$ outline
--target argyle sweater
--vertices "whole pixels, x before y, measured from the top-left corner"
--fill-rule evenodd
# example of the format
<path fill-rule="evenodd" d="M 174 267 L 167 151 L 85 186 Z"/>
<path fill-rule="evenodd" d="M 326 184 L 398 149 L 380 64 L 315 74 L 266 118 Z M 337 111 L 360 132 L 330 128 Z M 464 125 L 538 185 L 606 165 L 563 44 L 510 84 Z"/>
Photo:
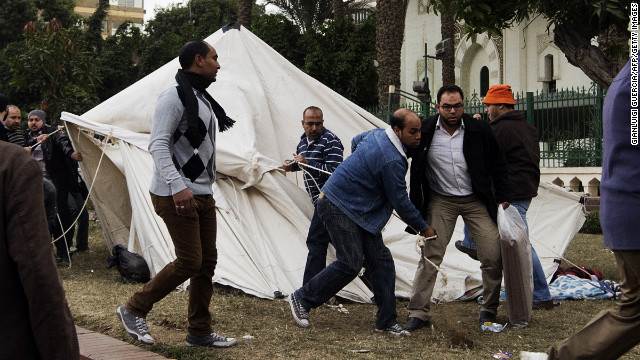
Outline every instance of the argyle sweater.
<path fill-rule="evenodd" d="M 319 138 L 309 144 L 307 138 L 306 134 L 302 134 L 301 139 L 297 147 L 296 153 L 305 157 L 309 161 L 308 165 L 332 173 L 343 160 L 343 146 L 339 138 L 325 127 L 323 132 Z M 322 187 L 328 179 L 330 175 L 304 166 L 304 180 L 306 189 L 313 201 L 315 203 Z M 299 171 L 301 167 L 297 163 L 293 163 L 291 167 L 291 171 Z"/>
<path fill-rule="evenodd" d="M 199 120 L 199 130 L 204 137 L 204 141 L 195 150 L 184 135 L 188 127 L 187 118 L 184 106 L 178 94 L 177 84 L 162 92 L 157 101 L 152 121 L 149 148 L 154 161 L 154 173 L 150 189 L 151 193 L 160 196 L 171 196 L 187 188 L 195 195 L 212 195 L 212 185 L 215 180 L 215 144 L 216 122 L 211 106 L 202 93 L 193 88 L 193 90 L 198 100 Z"/>

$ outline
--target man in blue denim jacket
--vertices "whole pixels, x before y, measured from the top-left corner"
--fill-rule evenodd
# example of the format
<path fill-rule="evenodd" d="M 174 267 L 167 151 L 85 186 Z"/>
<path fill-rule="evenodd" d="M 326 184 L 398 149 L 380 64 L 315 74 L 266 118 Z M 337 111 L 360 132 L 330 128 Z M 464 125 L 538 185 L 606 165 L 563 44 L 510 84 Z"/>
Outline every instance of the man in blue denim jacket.
<path fill-rule="evenodd" d="M 427 225 L 408 197 L 405 177 L 408 167 L 406 151 L 419 145 L 421 136 L 421 122 L 416 114 L 407 109 L 399 109 L 393 115 L 390 128 L 373 130 L 356 136 L 352 141 L 352 154 L 335 171 L 324 186 L 316 204 L 316 210 L 328 232 L 335 248 L 337 259 L 290 296 L 290 305 L 294 319 L 300 327 L 310 327 L 308 310 L 321 305 L 333 296 L 357 276 L 365 259 L 369 267 L 374 295 L 378 309 L 375 327 L 377 331 L 398 335 L 409 334 L 397 324 L 395 296 L 395 266 L 390 252 L 383 242 L 381 232 L 394 210 L 410 226 L 425 237 L 435 236 L 435 229 Z"/>

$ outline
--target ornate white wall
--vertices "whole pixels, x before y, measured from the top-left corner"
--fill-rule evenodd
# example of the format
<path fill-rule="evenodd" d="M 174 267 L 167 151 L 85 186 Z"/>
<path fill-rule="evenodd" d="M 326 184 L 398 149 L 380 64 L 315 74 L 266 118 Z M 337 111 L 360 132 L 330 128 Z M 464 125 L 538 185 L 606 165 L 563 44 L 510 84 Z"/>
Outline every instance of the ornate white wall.
<path fill-rule="evenodd" d="M 457 36 L 455 49 L 456 69 L 456 82 L 462 87 L 466 94 L 480 90 L 480 69 L 484 66 L 488 67 L 490 74 L 490 85 L 505 83 L 511 85 L 514 91 L 534 91 L 543 89 L 545 77 L 545 56 L 552 55 L 554 60 L 554 78 L 557 88 L 591 86 L 591 81 L 580 69 L 568 63 L 564 55 L 552 42 L 552 28 L 547 31 L 547 23 L 544 18 L 538 17 L 528 23 L 522 24 L 512 29 L 504 31 L 502 37 L 490 39 L 484 34 L 480 34 L 474 39 L 464 36 Z M 424 78 L 424 43 L 428 43 L 428 55 L 435 55 L 435 44 L 441 41 L 440 17 L 426 11 L 427 0 L 409 0 L 405 22 L 405 36 L 401 56 L 401 89 L 411 92 L 412 82 Z M 427 64 L 427 72 L 433 97 L 438 88 L 442 85 L 441 64 L 439 60 L 428 59 Z"/>

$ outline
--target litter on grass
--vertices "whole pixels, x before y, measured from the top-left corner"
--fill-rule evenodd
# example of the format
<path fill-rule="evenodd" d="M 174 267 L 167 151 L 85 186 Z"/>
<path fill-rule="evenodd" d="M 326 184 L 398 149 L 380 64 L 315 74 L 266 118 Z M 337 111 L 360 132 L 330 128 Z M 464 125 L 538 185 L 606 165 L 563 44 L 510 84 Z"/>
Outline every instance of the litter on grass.
<path fill-rule="evenodd" d="M 481 329 L 484 331 L 496 332 L 497 333 L 502 332 L 507 325 L 507 324 L 502 325 L 497 323 L 490 322 L 486 322 L 481 325 Z"/>

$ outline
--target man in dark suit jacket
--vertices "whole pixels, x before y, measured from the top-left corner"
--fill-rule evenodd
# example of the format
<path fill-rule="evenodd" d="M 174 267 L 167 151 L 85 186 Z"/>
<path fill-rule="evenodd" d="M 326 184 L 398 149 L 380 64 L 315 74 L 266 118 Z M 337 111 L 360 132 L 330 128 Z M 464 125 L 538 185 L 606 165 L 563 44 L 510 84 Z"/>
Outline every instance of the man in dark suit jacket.
<path fill-rule="evenodd" d="M 439 238 L 427 242 L 423 254 L 436 265 L 440 265 L 454 229 L 458 216 L 462 216 L 476 242 L 483 276 L 483 298 L 479 322 L 495 322 L 502 276 L 502 268 L 498 229 L 496 223 L 498 202 L 506 208 L 509 204 L 508 178 L 505 159 L 488 124 L 463 113 L 463 92 L 457 85 L 445 85 L 437 93 L 437 104 L 438 114 L 423 121 L 421 144 L 413 156 L 410 183 L 410 198 L 428 223 L 436 229 Z M 430 303 L 438 270 L 421 258 L 414 278 L 412 294 L 408 307 L 410 318 L 404 328 L 410 332 L 430 324 Z"/>
<path fill-rule="evenodd" d="M 36 163 L 22 147 L 6 142 L 0 142 L 0 152 L 3 156 L 0 166 L 0 275 L 0 304 L 2 304 L 2 326 L 0 326 L 0 347 L 3 359 L 79 359 L 79 350 L 77 336 L 73 321 L 52 256 L 50 238 L 46 223 L 42 179 L 42 172 Z"/>

